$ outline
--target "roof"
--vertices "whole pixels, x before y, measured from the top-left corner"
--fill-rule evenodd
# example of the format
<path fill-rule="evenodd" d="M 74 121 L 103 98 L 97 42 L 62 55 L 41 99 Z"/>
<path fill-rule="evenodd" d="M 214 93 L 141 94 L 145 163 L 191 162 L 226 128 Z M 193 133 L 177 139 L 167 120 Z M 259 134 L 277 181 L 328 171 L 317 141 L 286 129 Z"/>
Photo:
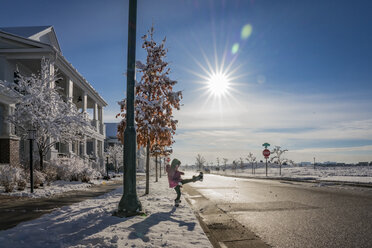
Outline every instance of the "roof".
<path fill-rule="evenodd" d="M 29 38 L 53 26 L 29 26 L 27 27 L 0 27 L 0 31 L 1 30 L 5 32 L 17 35 L 25 38 Z"/>

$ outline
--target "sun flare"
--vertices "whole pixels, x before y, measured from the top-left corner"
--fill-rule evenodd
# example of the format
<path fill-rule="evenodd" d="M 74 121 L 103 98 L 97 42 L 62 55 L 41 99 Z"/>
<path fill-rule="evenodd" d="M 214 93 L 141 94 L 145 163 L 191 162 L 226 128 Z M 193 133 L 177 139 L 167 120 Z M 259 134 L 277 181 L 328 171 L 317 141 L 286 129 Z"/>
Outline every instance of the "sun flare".
<path fill-rule="evenodd" d="M 229 79 L 226 74 L 222 73 L 214 73 L 212 74 L 211 74 L 208 81 L 207 82 L 208 88 L 211 93 L 216 96 L 219 96 L 223 95 L 228 92 L 230 81 L 229 83 Z"/>

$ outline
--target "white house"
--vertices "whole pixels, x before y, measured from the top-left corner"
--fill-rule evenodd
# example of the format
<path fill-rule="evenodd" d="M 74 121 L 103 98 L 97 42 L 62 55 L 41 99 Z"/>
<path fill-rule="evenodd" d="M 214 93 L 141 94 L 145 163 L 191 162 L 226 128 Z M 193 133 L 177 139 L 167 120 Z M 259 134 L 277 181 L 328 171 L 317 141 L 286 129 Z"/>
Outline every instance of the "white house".
<path fill-rule="evenodd" d="M 57 157 L 77 155 L 86 158 L 88 157 L 102 162 L 104 149 L 105 129 L 103 118 L 103 111 L 107 103 L 92 86 L 67 60 L 62 54 L 55 32 L 52 26 L 35 26 L 31 27 L 0 27 L 0 80 L 11 82 L 15 77 L 17 67 L 19 72 L 24 75 L 36 74 L 41 69 L 41 59 L 44 57 L 51 60 L 54 64 L 50 71 L 58 70 L 58 75 L 61 79 L 55 82 L 58 87 L 63 88 L 60 92 L 66 99 L 70 98 L 77 108 L 88 114 L 95 131 L 90 137 L 86 137 L 84 142 L 65 144 L 57 144 L 51 151 L 47 158 L 48 159 Z M 11 94 L 2 92 L 0 95 L 0 163 L 12 163 L 17 162 L 14 158 L 18 152 L 21 157 L 25 155 L 27 147 L 28 141 L 20 140 L 16 137 L 13 126 L 3 121 L 10 112 L 14 109 L 15 105 Z"/>

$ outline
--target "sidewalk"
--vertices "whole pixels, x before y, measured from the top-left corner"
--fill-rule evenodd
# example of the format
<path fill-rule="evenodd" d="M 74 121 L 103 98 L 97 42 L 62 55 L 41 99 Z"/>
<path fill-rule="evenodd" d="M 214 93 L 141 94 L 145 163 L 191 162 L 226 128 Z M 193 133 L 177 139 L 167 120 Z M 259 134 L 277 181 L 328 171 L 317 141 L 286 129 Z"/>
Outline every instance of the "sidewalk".
<path fill-rule="evenodd" d="M 136 216 L 128 218 L 119 218 L 111 215 L 116 210 L 122 195 L 122 187 L 98 197 L 62 207 L 31 221 L 24 222 L 13 228 L 0 232 L 0 241 L 1 247 L 84 247 L 180 247 L 211 248 L 212 246 L 199 224 L 192 210 L 183 197 L 180 208 L 174 207 L 175 191 L 168 187 L 167 177 L 163 177 L 155 184 L 153 176 L 150 180 L 150 195 L 144 195 L 144 180 L 137 181 L 137 193 L 147 216 Z"/>

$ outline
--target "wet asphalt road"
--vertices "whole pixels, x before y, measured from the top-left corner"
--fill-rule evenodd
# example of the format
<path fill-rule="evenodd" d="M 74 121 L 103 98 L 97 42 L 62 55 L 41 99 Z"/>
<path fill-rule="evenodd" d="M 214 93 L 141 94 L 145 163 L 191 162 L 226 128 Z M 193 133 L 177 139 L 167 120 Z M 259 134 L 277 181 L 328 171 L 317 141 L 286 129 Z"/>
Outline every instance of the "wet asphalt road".
<path fill-rule="evenodd" d="M 267 244 L 273 247 L 312 247 L 340 248 L 345 247 L 372 247 L 372 188 L 353 187 L 336 185 L 253 179 L 241 179 L 212 175 L 205 175 L 204 181 L 189 185 L 209 202 L 204 204 L 214 205 L 256 235 Z M 202 211 L 208 206 L 197 206 L 202 218 L 208 222 L 212 222 L 218 215 Z M 191 199 L 191 203 L 196 202 L 198 195 L 194 194 Z M 215 224 L 219 220 L 214 220 Z"/>

